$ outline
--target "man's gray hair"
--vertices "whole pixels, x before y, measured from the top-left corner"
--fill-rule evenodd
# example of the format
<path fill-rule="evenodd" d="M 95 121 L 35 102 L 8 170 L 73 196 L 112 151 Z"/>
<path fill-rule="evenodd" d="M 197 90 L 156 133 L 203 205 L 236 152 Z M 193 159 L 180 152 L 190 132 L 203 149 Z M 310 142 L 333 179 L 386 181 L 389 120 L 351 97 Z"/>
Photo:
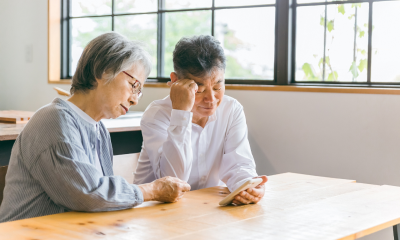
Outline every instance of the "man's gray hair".
<path fill-rule="evenodd" d="M 151 61 L 151 57 L 140 42 L 132 41 L 129 40 L 125 37 L 115 32 L 110 32 L 101 35 L 92 40 L 85 48 L 80 58 L 74 75 L 72 79 L 71 94 L 78 92 L 84 92 L 95 89 L 97 87 L 97 83 L 96 79 L 104 79 L 108 82 L 112 81 L 120 72 L 131 69 L 133 65 L 140 64 L 145 70 L 147 76 L 149 75 L 152 67 Z"/>

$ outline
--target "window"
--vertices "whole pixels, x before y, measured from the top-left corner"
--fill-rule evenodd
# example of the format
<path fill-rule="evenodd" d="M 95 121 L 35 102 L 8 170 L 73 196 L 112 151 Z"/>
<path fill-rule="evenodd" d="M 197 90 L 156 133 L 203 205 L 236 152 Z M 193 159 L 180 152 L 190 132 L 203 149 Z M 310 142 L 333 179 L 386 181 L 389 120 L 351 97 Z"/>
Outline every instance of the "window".
<path fill-rule="evenodd" d="M 345 86 L 393 86 L 400 85 L 400 70 L 397 59 L 400 54 L 400 32 L 394 27 L 400 25 L 400 16 L 396 13 L 400 6 L 400 0 L 346 0 L 340 1 L 324 0 L 146 0 L 61 0 L 62 7 L 61 42 L 61 79 L 71 78 L 83 49 L 90 40 L 102 33 L 112 31 L 121 33 L 131 39 L 145 42 L 153 59 L 153 69 L 149 78 L 152 81 L 167 82 L 172 68 L 172 52 L 176 43 L 180 38 L 203 34 L 213 35 L 221 42 L 227 58 L 226 83 L 265 85 L 322 85 Z"/>
<path fill-rule="evenodd" d="M 110 31 L 116 31 L 126 36 L 130 39 L 144 42 L 153 58 L 153 69 L 148 79 L 164 82 L 169 80 L 169 74 L 173 71 L 172 54 L 174 48 L 179 39 L 196 35 L 213 35 L 220 41 L 225 51 L 227 59 L 226 80 L 232 83 L 248 82 L 273 83 L 275 78 L 275 10 L 275 0 L 250 0 L 246 1 L 232 0 L 62 0 L 62 40 L 61 79 L 71 78 L 74 73 L 80 56 L 84 48 L 90 40 L 103 33 Z"/>
<path fill-rule="evenodd" d="M 295 5 L 296 15 L 294 40 L 296 49 L 293 53 L 295 69 L 292 83 L 321 83 L 330 84 L 375 85 L 394 85 L 400 83 L 400 70 L 397 66 L 396 59 L 400 52 L 400 47 L 397 43 L 400 39 L 400 32 L 393 27 L 400 24 L 400 18 L 397 13 L 400 6 L 400 1 L 361 1 L 298 0 Z"/>

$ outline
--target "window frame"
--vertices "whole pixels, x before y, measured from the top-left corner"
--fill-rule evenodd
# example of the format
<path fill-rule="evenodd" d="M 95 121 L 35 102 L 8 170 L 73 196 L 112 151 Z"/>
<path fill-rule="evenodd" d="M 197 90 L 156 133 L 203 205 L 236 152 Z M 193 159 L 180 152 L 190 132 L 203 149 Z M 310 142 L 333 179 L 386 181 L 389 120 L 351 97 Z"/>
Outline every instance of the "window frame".
<path fill-rule="evenodd" d="M 237 6 L 215 7 L 215 0 L 212 0 L 212 6 L 205 8 L 175 9 L 165 9 L 165 0 L 157 0 L 158 11 L 134 13 L 124 13 L 120 14 L 114 12 L 115 0 L 111 0 L 112 5 L 111 14 L 97 15 L 92 15 L 73 17 L 70 16 L 70 7 L 71 0 L 61 0 L 61 78 L 65 79 L 72 78 L 69 74 L 70 66 L 70 42 L 71 38 L 70 33 L 71 28 L 70 25 L 70 20 L 84 18 L 111 17 L 112 32 L 115 28 L 114 23 L 114 18 L 120 16 L 130 16 L 150 14 L 157 14 L 157 76 L 147 78 L 152 82 L 168 82 L 169 78 L 161 75 L 164 71 L 164 56 L 165 51 L 164 47 L 165 27 L 165 14 L 175 12 L 202 11 L 211 11 L 211 35 L 214 36 L 215 11 L 227 9 L 241 9 L 250 8 L 271 7 L 275 7 L 276 4 L 247 5 L 241 6 Z M 263 84 L 276 85 L 276 44 L 275 44 L 274 59 L 275 57 L 274 75 L 274 79 L 264 79 L 260 80 L 250 79 L 233 79 L 225 78 L 225 84 Z M 275 19 L 275 30 L 277 27 L 277 22 Z M 277 0 L 278 3 L 281 0 Z M 275 37 L 275 43 L 277 40 Z"/>
<path fill-rule="evenodd" d="M 288 0 L 291 1 L 291 6 L 293 13 L 292 20 L 290 24 L 292 29 L 291 48 L 292 48 L 291 57 L 291 67 L 292 65 L 290 80 L 291 78 L 290 85 L 303 86 L 324 86 L 347 87 L 369 87 L 376 88 L 374 87 L 385 88 L 396 88 L 400 87 L 400 83 L 390 82 L 371 82 L 372 60 L 372 47 L 373 13 L 373 6 L 375 2 L 394 2 L 400 0 L 344 0 L 328 2 L 325 0 L 325 2 L 307 3 L 298 4 L 296 0 Z M 342 81 L 338 82 L 314 81 L 296 81 L 295 73 L 296 69 L 296 33 L 296 19 L 297 11 L 298 7 L 317 6 L 324 6 L 340 4 L 351 4 L 354 3 L 369 3 L 368 32 L 368 53 L 367 82 L 346 82 Z M 326 7 L 324 11 L 327 11 Z"/>
<path fill-rule="evenodd" d="M 372 24 L 373 2 L 395 1 L 399 0 L 361 0 L 339 1 L 317 3 L 301 4 L 297 4 L 295 0 L 277 0 L 275 4 L 256 5 L 252 6 L 222 7 L 214 7 L 214 0 L 212 8 L 198 8 L 194 10 L 212 10 L 212 30 L 214 27 L 214 11 L 219 9 L 242 8 L 246 8 L 275 5 L 276 12 L 275 17 L 275 55 L 274 80 L 226 79 L 226 88 L 236 90 L 288 91 L 303 92 L 328 92 L 351 93 L 384 94 L 400 94 L 400 83 L 386 83 L 382 82 L 376 83 L 370 82 L 371 60 L 371 49 L 372 36 L 371 32 L 372 28 Z M 313 5 L 340 4 L 342 3 L 369 3 L 369 11 L 368 60 L 369 82 L 365 83 L 328 82 L 303 82 L 295 81 L 296 33 L 296 14 L 298 6 Z M 60 23 L 63 19 L 61 15 L 62 0 L 48 0 L 48 83 L 53 84 L 71 84 L 70 78 L 63 78 L 61 72 L 61 55 L 62 49 L 61 42 L 62 28 Z M 145 85 L 149 87 L 169 87 L 165 84 L 170 78 L 160 77 L 150 78 Z M 182 11 L 180 10 L 164 10 L 157 14 L 161 14 L 167 12 Z M 189 9 L 185 11 L 192 11 L 195 9 Z M 161 65 L 157 63 L 158 69 Z M 162 59 L 158 56 L 159 61 Z"/>

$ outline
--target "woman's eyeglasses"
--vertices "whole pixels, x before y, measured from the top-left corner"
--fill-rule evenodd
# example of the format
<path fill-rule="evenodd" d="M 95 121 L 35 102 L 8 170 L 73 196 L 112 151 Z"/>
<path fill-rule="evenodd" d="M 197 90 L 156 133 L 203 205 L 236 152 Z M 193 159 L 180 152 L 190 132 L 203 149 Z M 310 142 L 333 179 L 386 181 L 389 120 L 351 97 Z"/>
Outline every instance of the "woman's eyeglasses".
<path fill-rule="evenodd" d="M 130 77 L 135 81 L 133 85 L 132 86 L 132 92 L 133 94 L 137 94 L 138 95 L 138 99 L 140 99 L 142 96 L 143 95 L 141 89 L 142 89 L 141 87 L 141 83 L 135 78 L 126 72 L 125 71 L 121 71 L 125 74 Z"/>

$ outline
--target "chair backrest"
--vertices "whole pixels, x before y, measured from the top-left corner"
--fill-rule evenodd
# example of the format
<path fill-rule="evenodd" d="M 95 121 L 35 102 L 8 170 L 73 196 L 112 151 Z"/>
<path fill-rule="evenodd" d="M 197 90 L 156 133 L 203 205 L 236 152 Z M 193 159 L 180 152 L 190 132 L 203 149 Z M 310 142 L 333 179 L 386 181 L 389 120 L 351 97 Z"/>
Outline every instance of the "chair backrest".
<path fill-rule="evenodd" d="M 3 192 L 5 185 L 5 177 L 7 172 L 8 166 L 1 166 L 0 169 L 0 205 L 1 205 L 3 198 Z"/>

